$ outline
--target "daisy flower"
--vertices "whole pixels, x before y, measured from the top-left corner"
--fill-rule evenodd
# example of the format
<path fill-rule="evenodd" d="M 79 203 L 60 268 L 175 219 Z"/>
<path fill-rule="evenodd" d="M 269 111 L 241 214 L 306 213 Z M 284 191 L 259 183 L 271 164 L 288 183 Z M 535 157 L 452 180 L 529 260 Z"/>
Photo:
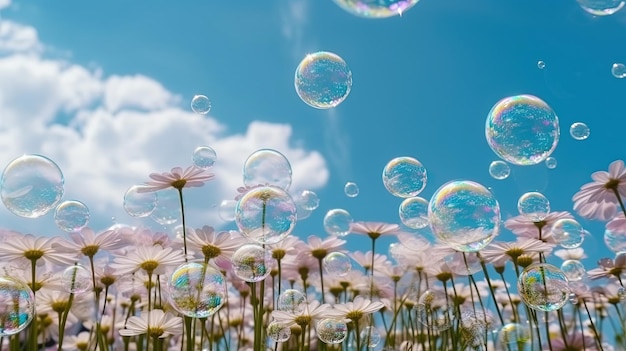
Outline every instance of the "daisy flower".
<path fill-rule="evenodd" d="M 599 267 L 587 271 L 587 275 L 590 279 L 594 280 L 603 278 L 607 278 L 616 277 L 621 283 L 621 275 L 626 268 L 626 252 L 616 255 L 615 261 L 609 258 L 604 258 L 599 260 L 598 263 Z"/>
<path fill-rule="evenodd" d="M 84 331 L 74 335 L 70 336 L 66 336 L 63 343 L 64 350 L 77 350 L 84 351 L 88 350 L 91 340 L 91 335 L 89 331 Z"/>
<path fill-rule="evenodd" d="M 140 316 L 133 316 L 128 319 L 125 329 L 120 329 L 119 334 L 123 336 L 133 336 L 147 334 L 152 338 L 165 338 L 172 335 L 180 335 L 183 331 L 182 317 L 177 317 L 160 309 L 154 309 L 150 311 L 143 311 Z"/>
<path fill-rule="evenodd" d="M 212 259 L 220 258 L 229 259 L 237 249 L 248 242 L 248 241 L 237 232 L 233 231 L 229 232 L 224 231 L 216 233 L 213 227 L 206 226 L 188 232 L 187 240 L 191 248 L 203 253 L 205 263 Z"/>
<path fill-rule="evenodd" d="M 564 211 L 560 212 L 550 212 L 542 221 L 534 221 L 530 218 L 524 215 L 520 215 L 510 218 L 505 221 L 504 226 L 518 236 L 540 239 L 544 241 L 552 241 L 551 232 L 552 227 L 559 219 L 572 219 L 574 218 L 568 211 Z M 541 234 L 541 238 L 539 238 L 540 232 Z"/>
<path fill-rule="evenodd" d="M 604 171 L 600 171 L 594 172 L 591 176 L 593 181 L 582 186 L 578 192 L 573 196 L 574 208 L 580 215 L 586 218 L 594 219 L 607 220 L 613 217 L 617 211 L 618 204 L 626 215 L 626 212 L 622 200 L 626 195 L 626 168 L 623 160 L 616 160 L 610 164 L 608 172 Z"/>
<path fill-rule="evenodd" d="M 552 250 L 554 246 L 537 239 L 520 237 L 514 242 L 492 242 L 487 247 L 480 251 L 480 254 L 483 259 L 488 262 L 503 262 L 508 260 L 512 260 L 514 264 L 517 264 L 517 260 L 520 256 L 535 253 L 542 253 L 547 254 Z"/>
<path fill-rule="evenodd" d="M 333 306 L 334 310 L 335 316 L 348 319 L 354 322 L 357 322 L 364 317 L 377 311 L 384 307 L 384 303 L 377 301 L 372 301 L 363 297 L 359 295 L 360 296 L 356 296 L 352 302 L 348 302 L 344 304 L 338 304 Z"/>
<path fill-rule="evenodd" d="M 107 230 L 97 235 L 94 232 L 91 228 L 85 227 L 79 232 L 75 232 L 69 233 L 71 241 L 59 240 L 51 245 L 59 252 L 74 253 L 80 253 L 92 259 L 100 250 L 115 250 L 125 246 L 127 244 L 119 232 L 115 230 Z"/>
<path fill-rule="evenodd" d="M 624 214 L 620 213 L 612 219 L 606 224 L 606 229 L 614 233 L 619 234 L 626 234 L 626 218 Z"/>
<path fill-rule="evenodd" d="M 320 260 L 324 258 L 331 252 L 341 251 L 342 247 L 346 242 L 346 241 L 333 236 L 328 237 L 323 240 L 316 236 L 312 235 L 308 237 L 308 243 L 300 242 L 295 248 L 301 251 L 310 253 L 314 258 Z"/>
<path fill-rule="evenodd" d="M 164 273 L 168 267 L 174 267 L 183 263 L 184 259 L 180 252 L 172 252 L 172 248 L 163 248 L 159 246 L 137 246 L 134 250 L 129 252 L 127 256 L 120 256 L 116 257 L 111 265 L 111 267 L 117 270 L 118 275 L 130 274 L 140 270 L 145 271 L 148 275 L 155 274 L 159 275 Z"/>
<path fill-rule="evenodd" d="M 396 224 L 391 224 L 380 222 L 353 222 L 350 228 L 352 233 L 363 234 L 368 235 L 371 239 L 375 240 L 382 235 L 389 234 L 394 234 L 400 231 L 400 226 Z"/>
<path fill-rule="evenodd" d="M 280 323 L 286 326 L 298 325 L 304 329 L 307 326 L 324 318 L 333 316 L 330 304 L 321 304 L 318 300 L 313 300 L 306 305 L 300 312 L 273 310 L 272 316 L 276 322 Z"/>
<path fill-rule="evenodd" d="M 8 261 L 19 260 L 26 260 L 32 263 L 40 266 L 47 262 L 63 265 L 69 265 L 74 263 L 77 258 L 75 254 L 62 252 L 58 252 L 52 245 L 60 239 L 57 237 L 36 237 L 31 234 L 26 234 L 9 241 L 5 241 L 0 247 L 0 260 Z"/>
<path fill-rule="evenodd" d="M 175 167 L 171 169 L 171 172 L 157 173 L 153 173 L 148 176 L 153 180 L 145 182 L 145 184 L 138 188 L 138 192 L 152 192 L 167 189 L 171 187 L 180 191 L 185 187 L 200 187 L 206 182 L 214 178 L 215 175 L 195 166 L 190 166 L 184 170 L 180 167 Z"/>

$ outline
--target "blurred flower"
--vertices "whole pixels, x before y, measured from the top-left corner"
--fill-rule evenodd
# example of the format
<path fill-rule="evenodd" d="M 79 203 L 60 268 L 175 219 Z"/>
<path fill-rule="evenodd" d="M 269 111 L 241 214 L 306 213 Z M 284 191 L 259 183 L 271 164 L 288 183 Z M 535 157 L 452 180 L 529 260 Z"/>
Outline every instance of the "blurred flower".
<path fill-rule="evenodd" d="M 123 336 L 133 336 L 145 334 L 152 338 L 165 338 L 172 335 L 180 335 L 183 331 L 182 317 L 177 317 L 160 309 L 153 309 L 155 310 L 141 312 L 141 316 L 133 316 L 128 319 L 125 329 L 120 329 L 119 334 Z"/>
<path fill-rule="evenodd" d="M 568 249 L 561 249 L 554 251 L 554 255 L 562 259 L 563 260 L 579 260 L 583 259 L 587 257 L 582 247 L 578 247 L 580 248 Z"/>
<path fill-rule="evenodd" d="M 313 322 L 332 316 L 331 306 L 328 304 L 321 304 L 318 300 L 313 300 L 306 304 L 302 310 L 298 312 L 273 310 L 272 315 L 274 320 L 286 326 L 290 326 L 295 324 L 303 328 L 311 324 L 315 325 Z"/>
<path fill-rule="evenodd" d="M 59 252 L 64 252 L 74 254 L 79 254 L 92 258 L 101 250 L 115 250 L 125 246 L 127 244 L 119 232 L 115 230 L 107 230 L 96 235 L 91 228 L 85 227 L 79 232 L 75 232 L 69 233 L 71 241 L 62 240 L 61 238 L 51 245 Z"/>
<path fill-rule="evenodd" d="M 626 195 L 626 168 L 623 160 L 616 160 L 610 164 L 608 172 L 604 171 L 600 171 L 594 172 L 591 176 L 593 181 L 582 186 L 578 192 L 573 196 L 574 206 L 574 210 L 584 217 L 592 219 L 607 220 L 613 217 L 617 211 L 617 206 L 620 205 L 623 207 L 622 200 Z"/>
<path fill-rule="evenodd" d="M 355 297 L 353 301 L 342 304 L 338 304 L 333 306 L 334 310 L 333 312 L 336 317 L 340 317 L 352 320 L 353 321 L 358 321 L 365 316 L 373 313 L 379 310 L 384 307 L 384 303 L 376 301 L 372 301 L 363 297 L 359 295 Z"/>
<path fill-rule="evenodd" d="M 596 279 L 616 277 L 621 283 L 621 275 L 626 268 L 626 253 L 621 253 L 615 256 L 615 260 L 608 258 L 599 259 L 598 263 L 599 267 L 586 271 L 589 278 L 594 280 Z"/>
<path fill-rule="evenodd" d="M 184 170 L 180 167 L 175 167 L 171 169 L 171 172 L 157 173 L 153 173 L 148 176 L 153 180 L 148 182 L 138 188 L 137 192 L 150 192 L 162 190 L 172 187 L 178 190 L 181 190 L 185 187 L 200 187 L 206 182 L 214 178 L 214 173 L 209 173 L 204 169 L 194 166 L 190 166 Z"/>
<path fill-rule="evenodd" d="M 400 231 L 400 226 L 396 224 L 391 224 L 380 222 L 353 222 L 350 228 L 353 233 L 363 234 L 367 235 L 372 239 L 376 239 L 382 235 L 389 234 L 394 234 Z"/>
<path fill-rule="evenodd" d="M 626 234 L 626 217 L 625 219 L 623 212 L 618 214 L 606 224 L 606 229 L 614 233 L 621 234 Z"/>
<path fill-rule="evenodd" d="M 346 243 L 346 241 L 333 236 L 330 236 L 323 240 L 316 236 L 312 235 L 308 237 L 308 243 L 300 242 L 296 248 L 301 251 L 310 253 L 314 258 L 318 259 L 322 259 L 326 257 L 328 253 L 334 252 L 341 251 L 342 246 Z"/>
<path fill-rule="evenodd" d="M 503 262 L 511 259 L 514 264 L 517 264 L 517 259 L 522 255 L 533 253 L 542 253 L 547 255 L 552 249 L 555 246 L 536 239 L 520 237 L 514 242 L 492 242 L 487 247 L 480 251 L 480 254 L 483 259 L 488 262 Z"/>

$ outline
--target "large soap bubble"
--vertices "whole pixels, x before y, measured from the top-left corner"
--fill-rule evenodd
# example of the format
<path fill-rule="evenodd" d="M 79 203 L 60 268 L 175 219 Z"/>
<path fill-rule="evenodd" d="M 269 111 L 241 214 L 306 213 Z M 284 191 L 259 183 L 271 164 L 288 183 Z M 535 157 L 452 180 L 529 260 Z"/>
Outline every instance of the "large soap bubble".
<path fill-rule="evenodd" d="M 180 265 L 171 275 L 168 282 L 168 287 L 170 295 L 170 300 L 175 309 L 184 315 L 195 318 L 205 318 L 212 315 L 217 312 L 226 301 L 227 286 L 225 277 L 216 269 L 204 263 L 192 262 Z"/>
<path fill-rule="evenodd" d="M 407 10 L 414 6 L 419 0 L 334 0 L 341 8 L 354 15 L 366 18 L 385 18 L 399 15 L 400 16 Z"/>
<path fill-rule="evenodd" d="M 330 52 L 317 52 L 306 56 L 301 62 L 297 68 L 295 74 L 295 88 L 298 95 L 302 101 L 312 107 L 320 109 L 329 109 L 337 106 L 345 100 L 350 92 L 352 84 L 352 73 L 346 62 L 339 56 Z"/>
<path fill-rule="evenodd" d="M 6 276 L 0 278 L 0 319 L 3 323 L 0 323 L 0 337 L 10 336 L 18 333 L 26 328 L 33 319 L 35 312 L 35 305 L 34 294 L 27 284 L 19 280 Z"/>
<path fill-rule="evenodd" d="M 387 163 L 383 170 L 382 177 L 383 183 L 385 187 L 392 195 L 403 198 L 407 198 L 417 196 L 425 187 L 427 183 L 427 171 L 421 162 L 411 157 L 397 157 Z"/>
<path fill-rule="evenodd" d="M 270 149 L 261 149 L 252 153 L 245 161 L 243 171 L 243 183 L 248 187 L 252 187 L 260 185 L 271 185 L 279 187 L 288 191 L 292 181 L 292 169 L 290 163 L 286 157 L 278 151 Z"/>
<path fill-rule="evenodd" d="M 54 215 L 55 224 L 62 230 L 69 232 L 73 232 L 78 231 L 87 226 L 90 218 L 90 212 L 88 208 L 84 203 L 74 200 L 69 201 L 64 201 L 56 207 Z"/>
<path fill-rule="evenodd" d="M 566 275 L 558 268 L 550 264 L 544 263 L 537 263 L 526 267 L 519 276 L 517 285 L 519 294 L 523 302 L 529 307 L 535 310 L 548 312 L 557 310 L 564 306 L 567 302 L 571 291 L 569 285 Z"/>

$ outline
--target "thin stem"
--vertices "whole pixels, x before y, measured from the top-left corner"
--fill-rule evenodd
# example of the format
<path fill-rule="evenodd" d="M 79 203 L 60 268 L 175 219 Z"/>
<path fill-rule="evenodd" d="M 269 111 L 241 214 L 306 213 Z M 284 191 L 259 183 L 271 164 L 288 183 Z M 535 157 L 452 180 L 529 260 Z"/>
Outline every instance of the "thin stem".
<path fill-rule="evenodd" d="M 186 224 L 185 219 L 184 204 L 183 197 L 182 188 L 178 188 L 179 197 L 181 210 L 182 232 L 183 239 L 184 257 L 186 264 L 188 261 L 187 252 L 186 231 Z"/>

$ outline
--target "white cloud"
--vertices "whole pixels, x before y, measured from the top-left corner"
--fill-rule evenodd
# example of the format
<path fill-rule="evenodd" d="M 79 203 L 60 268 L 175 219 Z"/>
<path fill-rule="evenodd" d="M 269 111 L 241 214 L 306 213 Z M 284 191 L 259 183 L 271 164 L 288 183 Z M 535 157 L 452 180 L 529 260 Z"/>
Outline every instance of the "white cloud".
<path fill-rule="evenodd" d="M 11 0 L 0 0 L 0 9 L 8 7 L 11 5 Z"/>

